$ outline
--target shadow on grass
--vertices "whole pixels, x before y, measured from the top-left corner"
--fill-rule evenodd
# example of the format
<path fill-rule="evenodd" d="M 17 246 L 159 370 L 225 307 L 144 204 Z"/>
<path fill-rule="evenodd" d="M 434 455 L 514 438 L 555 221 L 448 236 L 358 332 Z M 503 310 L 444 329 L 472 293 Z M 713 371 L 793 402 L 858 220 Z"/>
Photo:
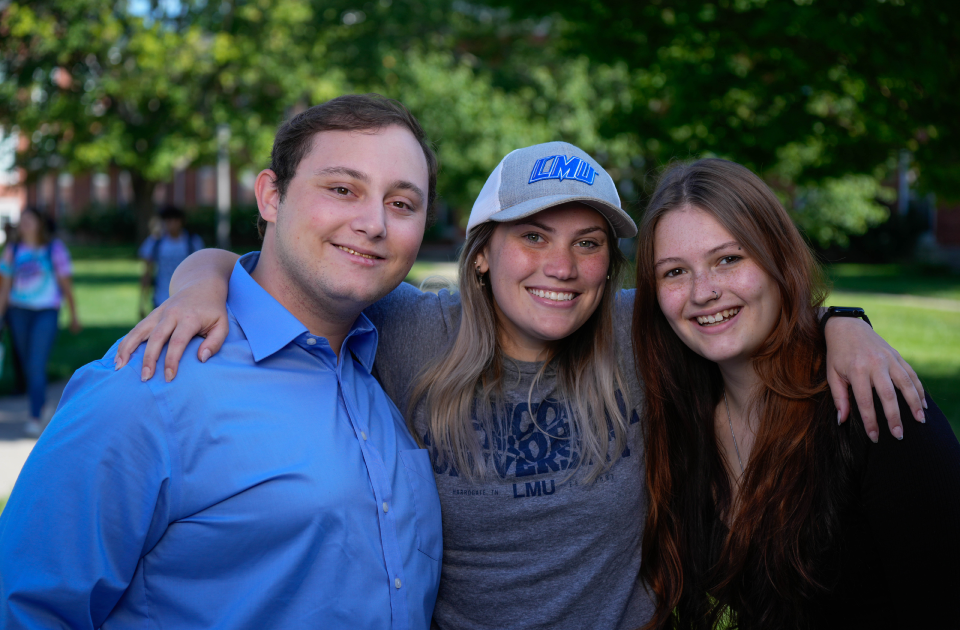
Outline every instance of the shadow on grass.
<path fill-rule="evenodd" d="M 894 294 L 960 299 L 960 274 L 955 274 L 944 268 L 919 265 L 877 265 L 837 264 L 826 267 L 834 291 Z"/>
<path fill-rule="evenodd" d="M 77 260 L 123 260 L 121 259 L 133 260 L 137 260 L 137 245 L 133 244 L 125 244 L 123 245 L 73 245 L 69 247 L 72 259 Z"/>
<path fill-rule="evenodd" d="M 73 276 L 73 280 L 75 284 L 94 285 L 121 284 L 138 283 L 141 276 L 135 273 L 125 274 L 114 274 L 108 275 L 98 274 L 78 273 Z"/>

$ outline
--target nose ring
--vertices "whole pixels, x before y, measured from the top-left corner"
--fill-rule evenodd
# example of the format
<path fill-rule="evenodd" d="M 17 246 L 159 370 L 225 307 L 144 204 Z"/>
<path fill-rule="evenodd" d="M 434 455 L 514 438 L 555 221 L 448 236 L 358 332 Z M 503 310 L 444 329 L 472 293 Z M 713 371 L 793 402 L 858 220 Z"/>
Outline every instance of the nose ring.
<path fill-rule="evenodd" d="M 715 291 L 712 291 L 712 292 L 715 297 L 715 299 L 717 299 L 719 298 L 719 294 Z"/>

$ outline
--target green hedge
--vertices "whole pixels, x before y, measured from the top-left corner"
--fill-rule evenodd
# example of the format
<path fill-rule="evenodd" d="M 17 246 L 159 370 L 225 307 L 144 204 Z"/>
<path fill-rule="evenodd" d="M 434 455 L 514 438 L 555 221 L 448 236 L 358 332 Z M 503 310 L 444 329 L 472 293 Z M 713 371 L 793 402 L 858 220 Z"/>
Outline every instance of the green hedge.
<path fill-rule="evenodd" d="M 66 218 L 61 226 L 63 230 L 81 242 L 91 244 L 137 244 L 136 218 L 132 208 L 97 206 L 91 206 L 82 213 Z M 258 248 L 259 240 L 256 224 L 258 214 L 256 205 L 242 205 L 231 208 L 231 242 L 234 247 Z M 216 241 L 217 209 L 206 206 L 186 211 L 186 227 L 188 231 L 199 234 L 207 245 L 213 245 Z"/>

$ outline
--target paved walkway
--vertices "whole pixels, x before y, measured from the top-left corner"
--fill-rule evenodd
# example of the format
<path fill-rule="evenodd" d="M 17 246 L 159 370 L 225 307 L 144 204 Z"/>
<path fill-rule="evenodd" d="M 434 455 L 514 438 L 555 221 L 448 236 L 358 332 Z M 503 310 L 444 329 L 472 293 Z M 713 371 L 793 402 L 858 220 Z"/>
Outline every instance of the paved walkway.
<path fill-rule="evenodd" d="M 9 495 L 23 465 L 37 440 L 24 435 L 24 425 L 29 415 L 29 405 L 27 396 L 0 397 L 0 497 L 5 497 Z M 60 381 L 48 385 L 47 396 L 48 404 L 57 405 L 67 381 Z"/>

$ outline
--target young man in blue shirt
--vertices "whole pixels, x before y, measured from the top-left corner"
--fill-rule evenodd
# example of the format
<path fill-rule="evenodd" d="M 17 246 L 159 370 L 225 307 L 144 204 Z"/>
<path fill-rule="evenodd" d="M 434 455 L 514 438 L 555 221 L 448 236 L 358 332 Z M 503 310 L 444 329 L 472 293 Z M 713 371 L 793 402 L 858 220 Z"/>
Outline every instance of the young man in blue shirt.
<path fill-rule="evenodd" d="M 436 596 L 442 551 L 439 504 L 427 452 L 417 448 L 397 410 L 370 374 L 378 335 L 361 311 L 399 284 L 414 262 L 435 191 L 436 161 L 416 120 L 398 103 L 372 96 L 346 96 L 305 111 L 280 127 L 269 168 L 255 182 L 258 205 L 266 226 L 262 251 L 241 258 L 232 275 L 229 292 L 230 331 L 222 350 L 201 369 L 194 340 L 175 382 L 141 381 L 142 348 L 125 368 L 114 371 L 114 351 L 77 372 L 67 387 L 58 413 L 32 453 L 0 519 L 0 628 L 385 628 L 427 630 Z"/>
<path fill-rule="evenodd" d="M 138 251 L 138 257 L 144 261 L 144 271 L 141 278 L 141 290 L 144 295 L 152 288 L 152 304 L 154 308 L 169 298 L 169 285 L 174 272 L 179 264 L 191 254 L 203 248 L 204 244 L 200 236 L 189 232 L 184 228 L 185 214 L 182 209 L 170 204 L 161 208 L 156 215 L 162 222 L 162 233 L 159 237 L 151 235 L 141 245 Z M 141 301 L 141 310 L 144 301 L 142 296 Z M 142 309 L 141 317 L 145 316 Z"/>

